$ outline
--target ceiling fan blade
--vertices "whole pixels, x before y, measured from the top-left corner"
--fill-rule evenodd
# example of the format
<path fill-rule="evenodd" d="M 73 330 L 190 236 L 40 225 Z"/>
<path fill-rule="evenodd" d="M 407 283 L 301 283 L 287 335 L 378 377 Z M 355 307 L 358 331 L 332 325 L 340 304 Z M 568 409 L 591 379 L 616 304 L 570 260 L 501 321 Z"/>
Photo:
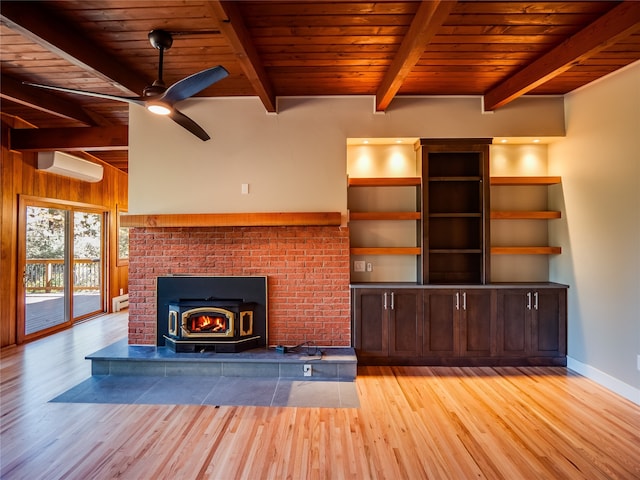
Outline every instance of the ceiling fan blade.
<path fill-rule="evenodd" d="M 171 112 L 168 116 L 174 121 L 197 137 L 204 141 L 210 140 L 210 136 L 196 123 L 191 119 L 176 109 L 174 107 Z"/>
<path fill-rule="evenodd" d="M 127 97 L 105 94 L 96 92 L 92 92 L 53 86 L 33 83 L 29 82 L 23 82 L 23 84 L 39 88 L 74 94 L 100 98 L 131 103 L 139 105 L 145 105 L 144 101 L 138 97 Z"/>
<path fill-rule="evenodd" d="M 228 71 L 223 66 L 216 66 L 191 75 L 182 79 L 169 87 L 159 100 L 171 104 L 190 97 L 198 93 L 213 84 L 229 75 Z"/>

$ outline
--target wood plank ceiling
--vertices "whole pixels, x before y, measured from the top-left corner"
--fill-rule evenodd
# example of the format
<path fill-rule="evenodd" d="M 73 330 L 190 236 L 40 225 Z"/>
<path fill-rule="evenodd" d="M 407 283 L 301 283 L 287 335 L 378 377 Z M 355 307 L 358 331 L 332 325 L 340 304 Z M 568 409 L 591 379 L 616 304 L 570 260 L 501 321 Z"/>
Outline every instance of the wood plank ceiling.
<path fill-rule="evenodd" d="M 375 95 L 377 110 L 393 109 L 393 99 L 400 95 L 483 95 L 486 110 L 498 109 L 521 95 L 563 95 L 640 59 L 640 1 L 529 2 L 509 1 L 337 1 L 327 2 L 227 1 L 64 0 L 35 2 L 2 1 L 0 40 L 2 114 L 18 117 L 39 128 L 12 135 L 13 148 L 24 150 L 83 150 L 127 172 L 127 141 L 128 107 L 126 103 L 36 89 L 22 84 L 27 81 L 115 95 L 136 96 L 157 77 L 158 51 L 149 44 L 147 32 L 159 28 L 174 32 L 174 43 L 164 58 L 164 80 L 168 86 L 184 77 L 214 65 L 223 65 L 231 75 L 203 91 L 200 96 L 258 96 L 267 111 L 276 112 L 278 96 Z"/>

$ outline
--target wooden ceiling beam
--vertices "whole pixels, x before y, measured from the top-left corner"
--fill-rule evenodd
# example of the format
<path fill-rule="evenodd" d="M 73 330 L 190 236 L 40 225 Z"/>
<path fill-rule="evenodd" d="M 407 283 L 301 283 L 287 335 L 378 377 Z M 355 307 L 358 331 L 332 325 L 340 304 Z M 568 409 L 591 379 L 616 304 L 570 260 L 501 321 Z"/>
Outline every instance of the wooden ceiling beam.
<path fill-rule="evenodd" d="M 625 1 L 597 19 L 592 23 L 495 87 L 484 94 L 484 111 L 490 111 L 501 107 L 559 75 L 606 48 L 639 30 L 640 30 L 640 2 L 634 1 Z"/>
<path fill-rule="evenodd" d="M 115 87 L 128 94 L 140 95 L 144 88 L 151 82 L 137 74 L 128 66 L 122 62 L 106 54 L 100 46 L 82 34 L 71 25 L 44 8 L 40 3 L 30 2 L 3 2 L 0 14 L 3 23 L 26 38 L 59 56 L 63 59 L 110 83 Z"/>
<path fill-rule="evenodd" d="M 243 20 L 237 4 L 231 1 L 211 1 L 207 3 L 213 16 L 219 24 L 217 26 L 230 45 L 244 73 L 268 112 L 277 112 L 276 99 L 272 85 L 261 62 L 254 44 Z"/>
<path fill-rule="evenodd" d="M 35 91 L 35 89 L 26 87 L 20 81 L 3 74 L 0 77 L 2 88 L 0 92 L 0 97 L 7 100 L 57 116 L 81 122 L 87 125 L 95 125 L 94 120 L 79 105 L 67 101 L 57 96 L 44 91 L 40 92 Z"/>
<path fill-rule="evenodd" d="M 53 128 L 21 129 L 10 129 L 10 149 L 25 152 L 50 151 L 54 150 L 61 151 L 93 151 L 128 150 L 128 126 L 114 126 L 110 127 Z"/>
<path fill-rule="evenodd" d="M 415 67 L 426 48 L 455 5 L 456 1 L 422 1 L 400 46 L 376 93 L 376 111 L 383 111 L 387 108 L 411 71 Z"/>

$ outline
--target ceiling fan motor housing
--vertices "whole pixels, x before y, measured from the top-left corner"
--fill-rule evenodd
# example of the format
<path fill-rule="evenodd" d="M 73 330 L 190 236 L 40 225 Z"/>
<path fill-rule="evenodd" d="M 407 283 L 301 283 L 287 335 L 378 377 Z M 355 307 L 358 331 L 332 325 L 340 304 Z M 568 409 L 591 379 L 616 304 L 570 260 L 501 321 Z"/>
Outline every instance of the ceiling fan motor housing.
<path fill-rule="evenodd" d="M 173 40 L 172 34 L 164 30 L 158 29 L 154 29 L 149 32 L 148 37 L 151 44 L 154 48 L 161 50 L 167 50 L 171 48 Z"/>

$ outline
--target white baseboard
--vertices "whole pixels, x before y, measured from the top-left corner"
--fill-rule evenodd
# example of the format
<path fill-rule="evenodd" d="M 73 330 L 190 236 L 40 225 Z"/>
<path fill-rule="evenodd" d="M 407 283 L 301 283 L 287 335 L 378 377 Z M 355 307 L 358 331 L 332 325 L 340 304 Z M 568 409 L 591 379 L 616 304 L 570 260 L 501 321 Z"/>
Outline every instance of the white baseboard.
<path fill-rule="evenodd" d="M 604 387 L 636 404 L 640 405 L 640 389 L 627 384 L 589 365 L 580 362 L 570 357 L 567 357 L 567 367 L 585 377 L 590 379 Z"/>

